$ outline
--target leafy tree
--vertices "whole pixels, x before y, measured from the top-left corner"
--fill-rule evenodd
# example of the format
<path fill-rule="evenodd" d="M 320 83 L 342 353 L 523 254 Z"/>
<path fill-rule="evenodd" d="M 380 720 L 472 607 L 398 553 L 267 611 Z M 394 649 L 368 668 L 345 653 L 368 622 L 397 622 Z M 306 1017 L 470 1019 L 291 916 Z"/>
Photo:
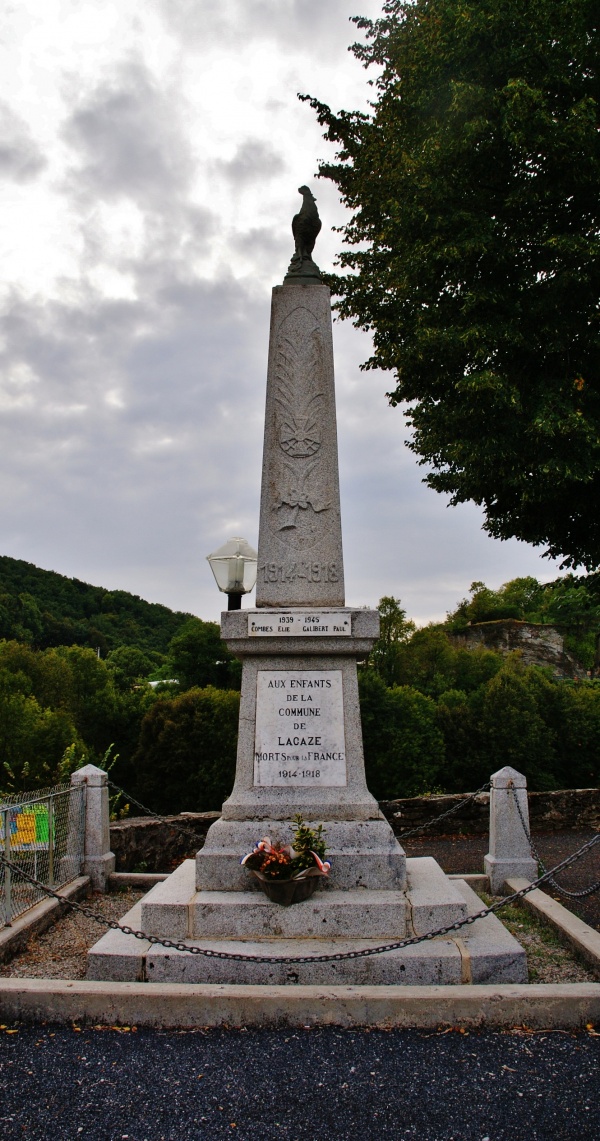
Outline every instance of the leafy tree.
<path fill-rule="evenodd" d="M 473 707 L 474 703 L 472 696 L 459 689 L 452 689 L 440 694 L 437 702 L 436 715 L 437 724 L 443 736 L 445 748 L 445 761 L 443 774 L 439 783 L 445 792 L 461 792 L 475 789 L 487 781 L 491 772 L 481 732 L 480 721 Z"/>
<path fill-rule="evenodd" d="M 70 708 L 76 725 L 87 746 L 97 754 L 102 755 L 114 739 L 112 732 L 113 723 L 117 710 L 117 697 L 111 675 L 104 662 L 100 660 L 92 649 L 76 646 L 58 648 L 55 653 L 66 661 L 70 670 L 71 680 Z"/>
<path fill-rule="evenodd" d="M 73 744 L 81 745 L 75 726 L 67 711 L 43 709 L 32 694 L 26 692 L 30 683 L 24 674 L 0 667 L 0 788 L 13 791 L 48 786 L 60 779 L 61 761 L 68 747 Z"/>
<path fill-rule="evenodd" d="M 109 653 L 106 663 L 117 689 L 124 692 L 128 691 L 135 685 L 144 684 L 154 667 L 154 662 L 140 650 L 132 646 L 120 646 Z"/>
<path fill-rule="evenodd" d="M 600 575 L 576 576 L 569 574 L 543 586 L 533 577 L 518 578 L 510 581 L 496 590 L 491 590 L 482 582 L 471 583 L 471 598 L 462 600 L 455 611 L 449 614 L 446 625 L 451 631 L 463 630 L 468 624 L 513 618 L 535 623 L 548 623 L 561 627 L 565 638 L 565 644 L 595 677 L 600 673 Z"/>
<path fill-rule="evenodd" d="M 241 675 L 240 664 L 230 653 L 221 638 L 218 623 L 206 622 L 193 617 L 182 628 L 171 641 L 169 648 L 169 656 L 174 676 L 178 678 L 181 688 L 214 686 L 218 688 L 239 688 Z"/>
<path fill-rule="evenodd" d="M 600 784 L 600 681 L 591 681 L 562 687 L 562 696 L 565 707 L 563 729 L 558 738 L 557 747 L 560 757 L 560 775 L 562 787 L 597 788 Z"/>
<path fill-rule="evenodd" d="M 533 790 L 553 789 L 562 786 L 556 770 L 556 731 L 548 714 L 553 702 L 549 692 L 556 693 L 556 684 L 549 680 L 538 667 L 523 667 L 518 655 L 511 655 L 488 685 L 477 691 L 472 702 L 472 709 L 480 727 L 483 748 L 481 756 L 486 762 L 487 776 L 481 773 L 483 780 L 499 768 L 510 765 L 527 776 L 529 787 Z"/>
<path fill-rule="evenodd" d="M 463 599 L 456 610 L 448 615 L 448 624 L 454 629 L 459 629 L 471 623 L 502 620 L 511 618 L 534 621 L 539 620 L 539 610 L 541 601 L 544 595 L 544 587 L 534 578 L 530 576 L 512 580 L 495 591 L 489 588 L 482 582 L 473 582 L 470 587 L 471 599 Z"/>
<path fill-rule="evenodd" d="M 235 772 L 240 693 L 208 687 L 201 689 L 195 688 L 171 700 L 159 700 L 145 716 L 142 723 L 138 749 L 133 759 L 139 788 L 146 802 L 159 813 L 218 810 L 232 789 Z"/>
<path fill-rule="evenodd" d="M 371 113 L 334 112 L 326 105 L 311 99 L 327 138 L 340 146 L 335 161 L 321 164 L 320 175 L 332 179 L 353 215 L 345 227 L 340 264 L 353 272 L 330 279 L 342 315 L 373 334 L 374 354 L 365 367 L 393 370 L 397 376 L 390 403 L 408 405 L 406 415 L 414 430 L 410 447 L 432 469 L 425 482 L 457 503 L 472 500 L 484 507 L 486 530 L 493 536 L 543 544 L 567 566 L 597 567 L 600 563 L 600 324 L 597 317 L 600 288 L 600 174 L 598 5 L 589 0 L 387 0 L 380 20 L 356 19 L 367 40 L 352 49 L 360 60 L 379 69 Z"/>
<path fill-rule="evenodd" d="M 436 710 L 434 701 L 408 686 L 386 687 L 382 679 L 373 670 L 364 670 L 359 673 L 359 689 L 367 781 L 370 791 L 379 799 L 419 795 L 437 789 L 443 776 L 444 743 L 442 734 L 436 722 Z"/>
<path fill-rule="evenodd" d="M 399 684 L 410 685 L 427 695 L 437 698 L 441 693 L 451 689 L 459 689 L 470 693 L 496 674 L 503 664 L 501 655 L 485 649 L 468 650 L 454 646 L 448 634 L 441 628 L 431 626 L 417 630 L 409 640 L 399 648 L 396 666 L 396 674 Z"/>
<path fill-rule="evenodd" d="M 368 665 L 376 671 L 386 684 L 390 686 L 398 682 L 399 648 L 416 629 L 414 622 L 406 619 L 406 611 L 400 606 L 400 600 L 390 596 L 383 596 L 378 603 L 378 609 L 380 616 L 380 636 L 373 648 L 369 657 Z"/>

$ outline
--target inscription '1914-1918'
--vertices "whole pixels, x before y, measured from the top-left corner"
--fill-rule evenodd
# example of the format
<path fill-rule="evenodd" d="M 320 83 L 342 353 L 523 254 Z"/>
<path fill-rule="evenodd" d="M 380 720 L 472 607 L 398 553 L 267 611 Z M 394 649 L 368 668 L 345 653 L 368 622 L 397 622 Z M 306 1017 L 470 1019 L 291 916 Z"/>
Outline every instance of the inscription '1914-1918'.
<path fill-rule="evenodd" d="M 254 784 L 262 786 L 305 786 L 338 787 L 346 785 L 346 766 L 342 682 L 342 671 L 258 671 L 257 678 Z"/>
<path fill-rule="evenodd" d="M 271 562 L 264 563 L 258 566 L 258 577 L 264 583 L 278 583 L 291 582 L 301 579 L 316 583 L 337 583 L 341 579 L 337 562 L 322 563 L 318 562 L 299 561 L 286 564 Z"/>

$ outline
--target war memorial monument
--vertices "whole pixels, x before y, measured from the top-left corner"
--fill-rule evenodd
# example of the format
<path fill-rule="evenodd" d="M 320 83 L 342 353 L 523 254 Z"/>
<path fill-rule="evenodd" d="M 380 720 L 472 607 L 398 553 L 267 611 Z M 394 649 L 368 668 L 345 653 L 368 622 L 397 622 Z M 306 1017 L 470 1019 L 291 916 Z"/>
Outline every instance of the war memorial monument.
<path fill-rule="evenodd" d="M 158 982 L 265 984 L 424 984 L 526 982 L 526 953 L 493 915 L 455 933 L 365 958 L 359 953 L 413 935 L 424 935 L 481 910 L 481 901 L 463 881 L 449 879 L 432 857 L 408 859 L 366 785 L 357 681 L 357 662 L 367 656 L 380 631 L 377 611 L 345 607 L 330 294 L 311 255 L 321 225 L 311 190 L 302 186 L 303 206 L 292 223 L 296 249 L 283 283 L 273 288 L 266 401 L 256 607 L 222 613 L 222 638 L 243 664 L 237 764 L 234 787 L 195 861 L 189 859 L 141 900 L 122 922 L 151 935 L 224 953 L 223 959 L 167 948 L 114 931 L 107 934 L 89 952 L 88 978 Z M 269 900 L 240 860 L 263 835 L 289 843 L 297 813 L 313 826 L 323 823 L 332 871 L 312 897 L 287 907 Z"/>

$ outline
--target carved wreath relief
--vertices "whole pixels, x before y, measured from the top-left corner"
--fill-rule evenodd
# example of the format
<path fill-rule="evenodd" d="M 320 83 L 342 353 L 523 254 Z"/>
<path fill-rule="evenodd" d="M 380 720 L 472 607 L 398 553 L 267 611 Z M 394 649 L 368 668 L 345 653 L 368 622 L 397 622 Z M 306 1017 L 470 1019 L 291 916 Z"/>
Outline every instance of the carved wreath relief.
<path fill-rule="evenodd" d="M 322 423 L 325 395 L 321 388 L 324 348 L 320 329 L 311 312 L 302 308 L 290 313 L 280 328 L 275 378 L 275 436 L 278 447 L 278 458 L 275 464 L 274 479 L 275 495 L 272 507 L 272 531 L 296 549 L 314 545 L 324 532 L 331 503 L 322 490 L 328 483 L 323 472 Z"/>

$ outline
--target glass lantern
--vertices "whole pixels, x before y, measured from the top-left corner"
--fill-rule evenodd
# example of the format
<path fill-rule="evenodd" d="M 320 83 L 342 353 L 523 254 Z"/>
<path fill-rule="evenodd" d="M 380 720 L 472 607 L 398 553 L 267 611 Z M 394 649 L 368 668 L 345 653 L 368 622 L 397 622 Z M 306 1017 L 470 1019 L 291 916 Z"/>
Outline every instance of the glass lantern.
<path fill-rule="evenodd" d="M 241 608 L 241 595 L 251 592 L 256 582 L 257 572 L 257 553 L 243 537 L 233 537 L 207 557 L 219 589 L 228 595 L 228 610 L 236 610 Z"/>

